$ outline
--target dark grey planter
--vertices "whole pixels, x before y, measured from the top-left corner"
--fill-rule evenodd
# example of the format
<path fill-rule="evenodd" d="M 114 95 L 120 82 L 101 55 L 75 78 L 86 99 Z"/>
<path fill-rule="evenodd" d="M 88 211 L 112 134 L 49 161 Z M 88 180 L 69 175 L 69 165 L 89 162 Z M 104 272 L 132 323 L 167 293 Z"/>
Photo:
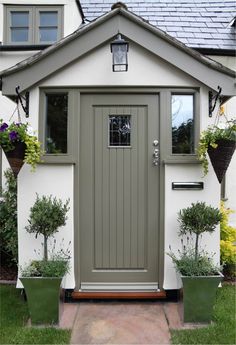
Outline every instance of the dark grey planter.
<path fill-rule="evenodd" d="M 217 289 L 220 283 L 223 278 L 223 276 L 220 272 L 219 275 L 211 276 L 199 276 L 193 277 L 185 276 L 181 276 L 183 284 L 183 293 L 184 315 L 184 322 L 192 322 L 207 323 L 211 321 L 213 312 L 213 308 L 215 301 Z"/>
<path fill-rule="evenodd" d="M 48 277 L 22 277 L 20 279 L 24 287 L 27 299 L 28 306 L 32 325 L 47 324 L 58 324 L 59 318 L 59 303 L 60 287 L 62 278 Z"/>

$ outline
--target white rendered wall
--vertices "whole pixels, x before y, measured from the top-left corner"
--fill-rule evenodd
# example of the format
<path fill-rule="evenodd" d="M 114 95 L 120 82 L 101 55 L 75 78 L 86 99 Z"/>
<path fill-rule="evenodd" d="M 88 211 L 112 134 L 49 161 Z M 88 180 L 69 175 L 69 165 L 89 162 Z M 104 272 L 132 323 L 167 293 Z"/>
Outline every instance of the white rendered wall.
<path fill-rule="evenodd" d="M 236 227 L 236 153 L 234 153 L 234 155 L 232 159 L 229 167 L 226 174 L 226 206 L 235 211 L 234 212 L 234 213 L 230 215 L 230 224 L 235 227 Z M 211 58 L 219 62 L 227 67 L 236 71 L 236 58 L 234 57 L 220 56 L 211 56 Z M 228 119 L 232 119 L 232 118 L 236 119 L 236 97 L 234 97 L 228 101 L 225 105 L 225 115 L 226 113 Z"/>
<path fill-rule="evenodd" d="M 131 43 L 128 56 L 128 72 L 116 73 L 112 72 L 112 57 L 109 44 L 107 44 L 90 53 L 76 62 L 64 68 L 53 76 L 45 80 L 41 84 L 42 87 L 51 86 L 59 86 L 57 85 L 69 86 L 136 86 L 140 85 L 145 86 L 174 86 L 190 87 L 199 86 L 196 80 L 184 74 L 179 70 L 135 44 Z"/>

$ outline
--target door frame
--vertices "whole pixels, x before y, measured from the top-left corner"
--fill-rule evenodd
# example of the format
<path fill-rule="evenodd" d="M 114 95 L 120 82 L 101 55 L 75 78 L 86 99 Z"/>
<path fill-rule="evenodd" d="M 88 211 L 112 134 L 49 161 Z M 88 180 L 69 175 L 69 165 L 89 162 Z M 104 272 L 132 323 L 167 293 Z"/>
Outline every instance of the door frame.
<path fill-rule="evenodd" d="M 165 176 L 163 158 L 164 140 L 160 133 L 165 133 L 166 129 L 165 121 L 162 120 L 165 116 L 167 108 L 167 95 L 165 89 L 153 88 L 136 88 L 132 87 L 122 88 L 113 87 L 105 88 L 107 87 L 95 88 L 90 87 L 86 88 L 82 88 L 78 89 L 78 99 L 73 102 L 77 103 L 78 115 L 77 121 L 78 132 L 78 137 L 76 141 L 76 147 L 75 152 L 77 156 L 76 162 L 74 166 L 74 210 L 79 210 L 79 194 L 80 190 L 79 181 L 79 165 L 80 159 L 79 155 L 80 149 L 79 145 L 80 141 L 81 101 L 81 96 L 84 94 L 116 94 L 114 95 L 123 94 L 129 94 L 136 95 L 147 94 L 159 96 L 159 141 L 160 145 L 159 174 L 159 181 L 158 181 L 160 190 L 159 197 L 159 225 L 158 239 L 159 247 L 157 248 L 158 252 L 158 287 L 161 291 L 163 289 L 164 273 L 164 233 L 165 225 L 164 227 L 165 211 Z M 74 212 L 74 263 L 75 285 L 75 291 L 80 291 L 81 279 L 80 255 L 81 239 L 79 225 L 79 212 Z"/>

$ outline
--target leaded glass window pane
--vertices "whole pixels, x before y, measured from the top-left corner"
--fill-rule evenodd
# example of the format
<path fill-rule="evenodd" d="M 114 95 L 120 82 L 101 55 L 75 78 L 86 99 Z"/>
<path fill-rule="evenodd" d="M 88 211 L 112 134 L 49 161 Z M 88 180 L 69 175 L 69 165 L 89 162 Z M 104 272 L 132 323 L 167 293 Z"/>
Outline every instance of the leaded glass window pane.
<path fill-rule="evenodd" d="M 172 101 L 172 151 L 173 154 L 194 154 L 194 95 L 181 95 L 172 95 L 171 101 Z"/>
<path fill-rule="evenodd" d="M 131 115 L 109 115 L 109 146 L 130 146 L 131 144 Z"/>
<path fill-rule="evenodd" d="M 46 94 L 46 130 L 45 147 L 46 153 L 51 154 L 62 154 L 67 153 L 68 149 L 68 93 L 61 93 L 59 94 Z"/>

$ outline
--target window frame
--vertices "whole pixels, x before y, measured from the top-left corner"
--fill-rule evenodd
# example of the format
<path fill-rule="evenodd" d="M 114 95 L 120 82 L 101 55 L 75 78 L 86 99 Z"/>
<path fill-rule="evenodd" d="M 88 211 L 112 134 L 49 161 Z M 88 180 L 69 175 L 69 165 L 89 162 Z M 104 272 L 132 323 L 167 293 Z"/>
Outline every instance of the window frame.
<path fill-rule="evenodd" d="M 64 88 L 57 88 L 59 89 L 53 88 L 55 89 L 44 89 L 40 90 L 40 97 L 39 120 L 39 140 L 42 144 L 42 148 L 44 151 L 42 158 L 43 163 L 67 163 L 74 164 L 76 161 L 76 147 L 75 142 L 79 136 L 76 137 L 76 131 L 77 125 L 75 122 L 75 115 L 77 106 L 76 101 L 76 94 L 75 90 Z M 45 143 L 46 133 L 46 121 L 47 117 L 46 110 L 47 109 L 46 104 L 47 94 L 64 94 L 67 93 L 68 95 L 67 134 L 67 153 L 46 153 L 46 147 Z"/>
<path fill-rule="evenodd" d="M 63 6 L 48 5 L 44 6 L 38 5 L 30 5 L 32 6 L 24 5 L 15 6 L 11 5 L 5 5 L 4 8 L 4 44 L 9 45 L 39 45 L 52 44 L 59 40 L 59 39 L 63 37 L 63 29 L 64 31 L 63 22 L 64 14 L 63 10 Z M 29 24 L 28 41 L 16 42 L 11 40 L 11 12 L 29 12 Z M 40 11 L 49 12 L 57 12 L 58 17 L 57 26 L 57 41 L 44 41 L 40 42 L 40 36 L 39 32 L 40 22 Z"/>
<path fill-rule="evenodd" d="M 165 131 L 166 135 L 163 141 L 163 148 L 162 146 L 163 154 L 163 163 L 188 163 L 186 164 L 194 163 L 199 163 L 196 151 L 199 140 L 200 134 L 200 109 L 199 94 L 199 90 L 194 89 L 171 89 L 166 92 L 166 109 L 164 110 L 166 114 L 165 119 L 165 127 L 166 125 Z M 173 153 L 172 150 L 172 95 L 193 95 L 193 108 L 194 130 L 194 153 L 185 154 L 181 153 Z"/>

